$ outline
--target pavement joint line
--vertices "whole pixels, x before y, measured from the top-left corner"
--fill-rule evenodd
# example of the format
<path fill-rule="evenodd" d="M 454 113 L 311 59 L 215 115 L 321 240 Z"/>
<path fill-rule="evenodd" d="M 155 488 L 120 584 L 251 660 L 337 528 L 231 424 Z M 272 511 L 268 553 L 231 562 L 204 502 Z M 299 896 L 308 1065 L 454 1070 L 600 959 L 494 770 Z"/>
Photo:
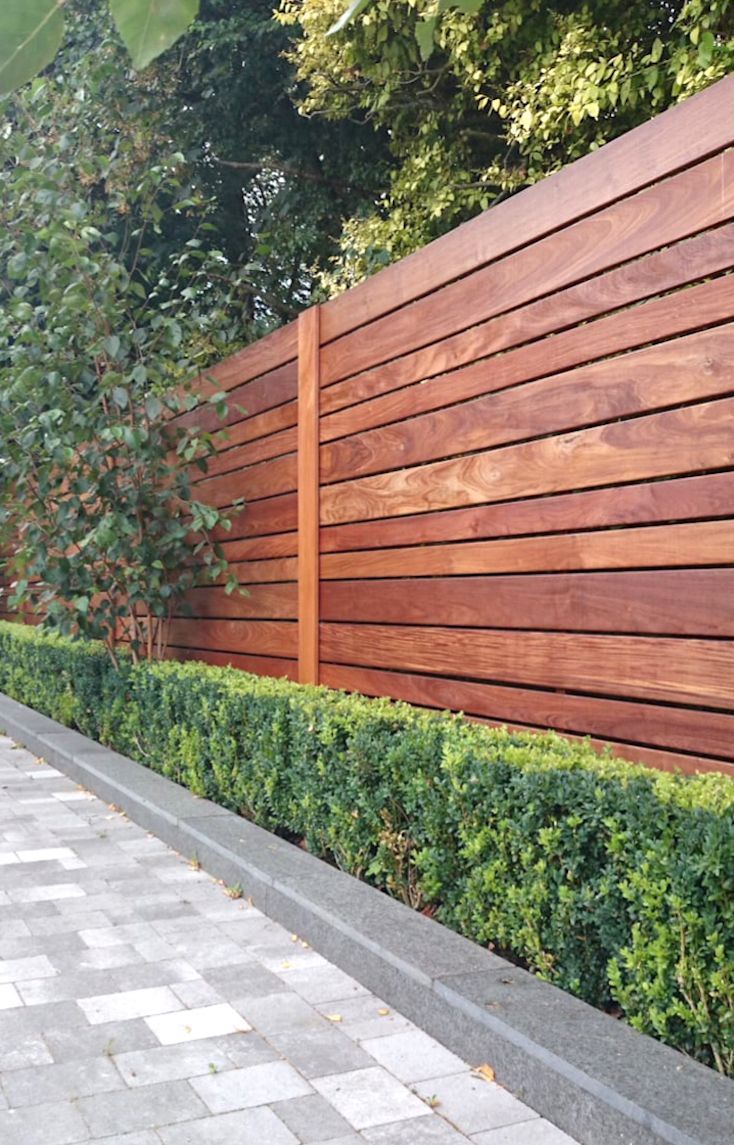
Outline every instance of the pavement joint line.
<path fill-rule="evenodd" d="M 309 941 L 310 945 L 464 1060 L 491 1062 L 501 1085 L 585 1145 L 730 1145 L 734 1119 L 734 1083 L 501 959 L 442 926 L 233 813 L 198 798 L 174 782 L 0 694 L 0 726 L 69 777 L 87 787 L 181 853 L 194 842 L 201 868 L 233 885 L 236 881 L 268 916 Z"/>

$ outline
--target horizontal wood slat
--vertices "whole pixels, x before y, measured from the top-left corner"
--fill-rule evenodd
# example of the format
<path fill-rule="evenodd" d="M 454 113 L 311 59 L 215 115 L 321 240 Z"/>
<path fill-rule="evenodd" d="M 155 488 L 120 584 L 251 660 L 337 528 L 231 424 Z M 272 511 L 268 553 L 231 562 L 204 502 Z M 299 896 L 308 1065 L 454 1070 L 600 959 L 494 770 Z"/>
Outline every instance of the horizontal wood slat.
<path fill-rule="evenodd" d="M 734 504 L 734 472 L 726 472 L 566 494 L 560 494 L 499 504 L 405 516 L 401 518 L 321 527 L 321 550 L 323 554 L 353 550 L 386 548 L 462 540 L 574 531 L 653 522 L 670 522 L 731 515 Z"/>
<path fill-rule="evenodd" d="M 321 557 L 321 579 L 337 579 L 529 573 L 533 572 L 726 565 L 734 563 L 734 526 L 730 520 L 684 523 L 664 527 L 654 526 L 600 531 L 464 542 L 442 545 L 326 554 Z"/>
<path fill-rule="evenodd" d="M 651 343 L 685 334 L 729 319 L 734 309 L 734 276 L 727 276 L 689 288 L 683 297 L 670 295 L 598 320 L 593 323 L 560 333 L 553 337 L 474 364 L 444 377 L 435 377 L 409 390 L 413 416 L 447 405 L 447 399 L 458 402 L 573 368 L 583 363 L 618 354 Z M 405 417 L 405 395 L 398 392 L 387 394 L 325 419 L 322 440 L 343 436 Z"/>
<path fill-rule="evenodd" d="M 429 247 L 380 272 L 377 276 L 324 306 L 322 317 L 323 340 L 329 341 L 417 297 L 439 289 L 445 282 L 471 272 L 476 268 L 612 202 L 731 145 L 734 116 L 734 77 L 730 77 L 585 157 L 434 242 Z"/>
<path fill-rule="evenodd" d="M 552 633 L 506 630 L 478 631 L 452 628 L 337 624 L 324 622 L 320 627 L 323 661 L 517 683 L 600 694 L 626 696 L 722 708 L 734 706 L 734 641 Z"/>
<path fill-rule="evenodd" d="M 728 466 L 734 462 L 734 399 L 723 400 L 652 415 L 466 457 L 326 486 L 321 497 L 321 519 L 324 524 L 392 516 L 477 503 L 490 502 L 598 485 L 613 484 Z"/>
<path fill-rule="evenodd" d="M 734 264 L 734 224 L 727 224 L 571 287 L 472 327 L 453 336 L 332 385 L 324 390 L 321 401 L 322 411 L 327 415 L 397 389 L 459 368 L 481 358 L 485 358 L 616 311 L 730 269 Z M 342 436 L 339 419 L 324 418 L 323 439 Z M 616 344 L 626 348 L 622 331 L 618 331 Z M 587 361 L 582 352 L 577 361 Z M 671 315 L 667 320 L 672 323 L 676 315 Z"/>
<path fill-rule="evenodd" d="M 236 590 L 229 595 L 220 586 L 205 586 L 192 590 L 187 596 L 186 600 L 191 609 L 190 618 L 237 619 L 298 619 L 297 590 L 295 583 L 276 583 L 269 584 L 252 584 L 247 586 L 247 596 Z"/>
<path fill-rule="evenodd" d="M 734 638 L 734 569 L 695 570 L 633 572 L 448 578 L 324 582 L 321 593 L 322 620 L 388 624 L 429 625 L 438 623 L 444 626 L 693 635 Z"/>
<path fill-rule="evenodd" d="M 411 419 L 390 427 L 374 430 L 321 447 L 321 470 L 324 483 L 474 451 L 492 446 L 553 433 L 733 392 L 734 323 L 716 329 L 686 337 L 497 393 L 493 393 L 428 415 L 410 417 L 410 390 L 405 395 L 405 413 Z M 490 364 L 486 364 L 487 390 L 492 388 Z M 446 401 L 451 399 L 451 387 L 446 385 Z"/>
<path fill-rule="evenodd" d="M 704 752 L 724 758 L 734 758 L 734 715 L 618 700 L 592 698 L 555 691 L 534 690 L 438 677 L 326 664 L 322 667 L 322 680 L 327 686 L 372 695 L 389 696 L 423 706 L 452 710 L 514 723 L 568 732 L 585 732 L 609 740 L 633 742 L 698 754 Z"/>
<path fill-rule="evenodd" d="M 295 656 L 297 649 L 297 624 L 288 621 L 175 618 L 170 624 L 169 643 L 173 646 L 283 657 Z"/>
<path fill-rule="evenodd" d="M 372 323 L 367 338 L 361 329 L 325 347 L 323 355 L 323 385 L 453 334 L 473 324 L 629 260 L 730 219 L 734 211 L 734 152 L 727 151 L 619 202 L 505 258 Z"/>

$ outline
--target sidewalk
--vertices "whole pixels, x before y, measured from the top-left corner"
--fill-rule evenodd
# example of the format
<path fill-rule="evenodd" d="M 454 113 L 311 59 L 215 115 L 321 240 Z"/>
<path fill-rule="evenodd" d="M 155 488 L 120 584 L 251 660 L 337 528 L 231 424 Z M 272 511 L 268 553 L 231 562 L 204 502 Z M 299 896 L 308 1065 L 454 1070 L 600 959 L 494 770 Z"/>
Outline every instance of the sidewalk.
<path fill-rule="evenodd" d="M 0 1145 L 67 1145 L 90 1142 L 125 1145 L 358 1145 L 574 1145 L 573 1140 L 495 1084 L 473 1074 L 470 1067 L 242 898 L 204 874 L 190 857 L 182 857 L 56 771 L 0 735 Z"/>

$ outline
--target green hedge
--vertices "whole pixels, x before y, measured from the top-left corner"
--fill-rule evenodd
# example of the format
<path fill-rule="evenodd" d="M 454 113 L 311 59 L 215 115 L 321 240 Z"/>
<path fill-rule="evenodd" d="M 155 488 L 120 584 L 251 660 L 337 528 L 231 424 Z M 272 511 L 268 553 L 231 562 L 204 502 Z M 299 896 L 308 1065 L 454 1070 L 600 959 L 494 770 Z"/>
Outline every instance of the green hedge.
<path fill-rule="evenodd" d="M 3 621 L 0 625 L 0 690 L 113 747 L 268 828 L 305 839 L 309 850 L 419 908 L 432 907 L 443 923 L 521 960 L 538 974 L 598 1006 L 620 1005 L 630 1024 L 734 1076 L 734 784 L 724 776 L 680 777 L 628 765 L 553 735 L 516 734 L 409 707 L 193 663 L 166 663 L 113 669 L 101 647 L 66 641 Z"/>

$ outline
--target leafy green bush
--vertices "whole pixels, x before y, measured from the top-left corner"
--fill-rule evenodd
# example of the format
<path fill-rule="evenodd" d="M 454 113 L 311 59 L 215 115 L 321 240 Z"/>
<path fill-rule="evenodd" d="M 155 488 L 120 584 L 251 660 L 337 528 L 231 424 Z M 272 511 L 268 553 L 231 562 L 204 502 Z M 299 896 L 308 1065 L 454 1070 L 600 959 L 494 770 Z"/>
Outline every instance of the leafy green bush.
<path fill-rule="evenodd" d="M 734 1076 L 734 784 L 723 775 L 677 776 L 634 767 L 551 734 L 536 736 L 486 728 L 451 716 L 195 663 L 123 663 L 116 671 L 101 646 L 70 641 L 7 622 L 0 623 L 0 689 L 273 830 L 304 839 L 309 850 L 419 908 L 432 908 L 446 925 L 518 958 L 541 976 L 598 1006 L 620 1005 L 630 1024 Z"/>

